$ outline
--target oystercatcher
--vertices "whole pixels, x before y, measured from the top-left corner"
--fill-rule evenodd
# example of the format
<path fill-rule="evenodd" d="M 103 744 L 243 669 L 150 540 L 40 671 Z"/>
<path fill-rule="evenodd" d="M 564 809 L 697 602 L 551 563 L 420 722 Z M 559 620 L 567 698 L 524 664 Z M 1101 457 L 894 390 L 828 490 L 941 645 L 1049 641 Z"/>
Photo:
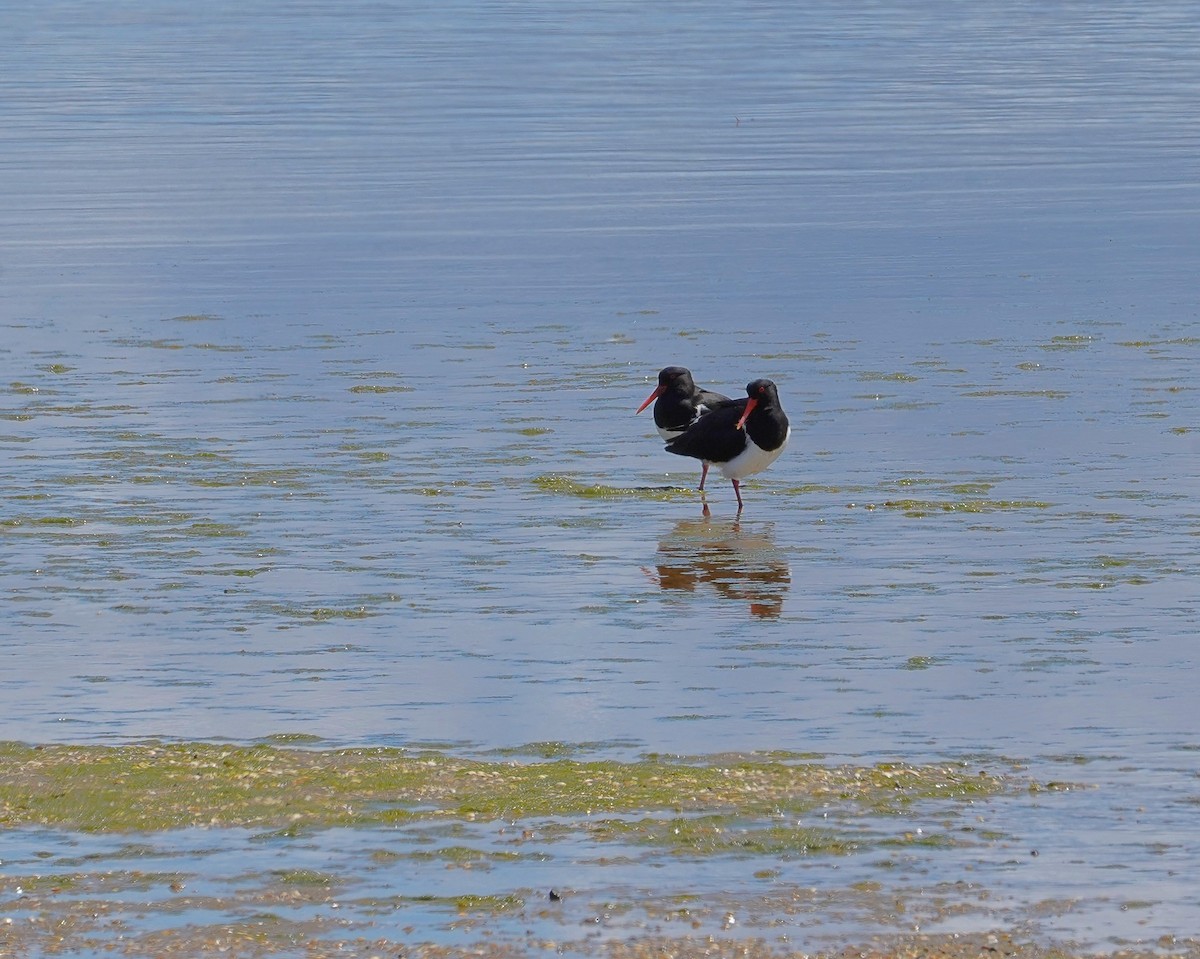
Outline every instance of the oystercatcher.
<path fill-rule="evenodd" d="M 747 384 L 747 399 L 724 402 L 699 419 L 682 434 L 667 443 L 666 450 L 674 454 L 689 456 L 717 465 L 725 477 L 731 480 L 740 511 L 743 507 L 739 486 L 740 479 L 767 469 L 782 453 L 790 437 L 790 422 L 781 407 L 775 382 L 767 379 L 759 379 Z"/>
<path fill-rule="evenodd" d="M 669 366 L 659 371 L 657 387 L 635 412 L 639 414 L 655 400 L 653 415 L 656 426 L 662 438 L 669 441 L 679 437 L 703 415 L 723 403 L 731 402 L 729 397 L 710 391 L 701 389 L 694 381 L 689 370 L 678 366 Z M 699 489 L 703 490 L 710 463 L 702 460 L 702 476 Z"/>

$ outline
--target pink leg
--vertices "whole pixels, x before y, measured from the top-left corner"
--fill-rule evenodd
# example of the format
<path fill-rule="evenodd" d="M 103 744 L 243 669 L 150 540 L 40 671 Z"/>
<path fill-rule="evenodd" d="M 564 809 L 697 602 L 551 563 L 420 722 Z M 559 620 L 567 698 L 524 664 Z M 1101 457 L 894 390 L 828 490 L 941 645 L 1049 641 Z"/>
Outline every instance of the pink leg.
<path fill-rule="evenodd" d="M 709 468 L 709 464 L 702 461 L 702 476 L 698 491 L 704 491 L 704 486 Z"/>
<path fill-rule="evenodd" d="M 736 478 L 731 480 L 734 489 L 738 504 L 739 511 L 743 510 L 743 502 L 740 493 L 739 482 Z"/>

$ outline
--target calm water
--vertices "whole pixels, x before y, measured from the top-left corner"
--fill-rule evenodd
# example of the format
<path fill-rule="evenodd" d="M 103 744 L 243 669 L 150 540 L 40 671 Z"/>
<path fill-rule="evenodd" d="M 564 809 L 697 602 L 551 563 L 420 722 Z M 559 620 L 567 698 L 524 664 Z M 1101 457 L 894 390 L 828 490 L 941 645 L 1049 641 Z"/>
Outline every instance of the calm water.
<path fill-rule="evenodd" d="M 1035 776 L 1099 787 L 990 814 L 1040 857 L 982 867 L 999 903 L 1077 897 L 1083 904 L 1038 928 L 1101 942 L 1200 932 L 1200 898 L 1188 873 L 1200 854 L 1200 711 L 1196 706 L 1200 323 L 1198 319 L 1200 16 L 1185 2 L 1042 4 L 700 4 L 664 11 L 642 4 L 290 4 L 266 14 L 250 5 L 51 4 L 5 13 L 0 154 L 0 408 L 3 739 L 87 741 L 314 734 L 336 743 L 444 743 L 467 751 L 547 740 L 596 744 L 603 755 L 786 748 L 860 760 L 1017 759 Z M 632 414 L 668 362 L 731 395 L 757 375 L 776 379 L 793 424 L 792 448 L 748 490 L 741 518 L 718 476 L 704 518 L 698 496 L 572 496 L 569 482 L 625 489 L 693 485 L 699 471 L 662 453 L 649 417 Z M 742 866 L 725 865 L 712 888 L 736 887 Z"/>

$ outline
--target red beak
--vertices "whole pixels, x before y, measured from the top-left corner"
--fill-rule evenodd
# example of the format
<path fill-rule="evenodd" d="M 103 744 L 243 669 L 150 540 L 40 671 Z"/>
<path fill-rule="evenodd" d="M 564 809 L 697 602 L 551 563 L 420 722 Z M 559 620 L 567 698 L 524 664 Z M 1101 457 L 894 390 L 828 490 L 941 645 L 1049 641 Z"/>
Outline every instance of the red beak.
<path fill-rule="evenodd" d="M 648 398 L 643 403 L 636 411 L 635 415 L 639 414 L 663 393 L 665 388 L 661 383 Z"/>
<path fill-rule="evenodd" d="M 736 424 L 735 429 L 741 430 L 749 416 L 758 403 L 757 397 L 749 397 L 746 407 L 741 417 Z"/>

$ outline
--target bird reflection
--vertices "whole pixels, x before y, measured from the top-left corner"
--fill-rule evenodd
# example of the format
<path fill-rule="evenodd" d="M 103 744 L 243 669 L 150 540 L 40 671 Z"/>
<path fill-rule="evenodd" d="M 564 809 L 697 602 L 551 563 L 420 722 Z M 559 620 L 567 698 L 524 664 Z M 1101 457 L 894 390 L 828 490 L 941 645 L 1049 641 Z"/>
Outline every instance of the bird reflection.
<path fill-rule="evenodd" d="M 658 559 L 654 571 L 647 570 L 663 590 L 694 592 L 703 584 L 708 584 L 722 597 L 748 603 L 750 615 L 757 618 L 777 618 L 782 612 L 784 598 L 790 586 L 790 568 L 784 554 L 775 546 L 773 524 L 757 522 L 744 527 L 739 520 L 714 520 L 707 514 L 702 518 L 679 521 L 659 542 Z"/>

